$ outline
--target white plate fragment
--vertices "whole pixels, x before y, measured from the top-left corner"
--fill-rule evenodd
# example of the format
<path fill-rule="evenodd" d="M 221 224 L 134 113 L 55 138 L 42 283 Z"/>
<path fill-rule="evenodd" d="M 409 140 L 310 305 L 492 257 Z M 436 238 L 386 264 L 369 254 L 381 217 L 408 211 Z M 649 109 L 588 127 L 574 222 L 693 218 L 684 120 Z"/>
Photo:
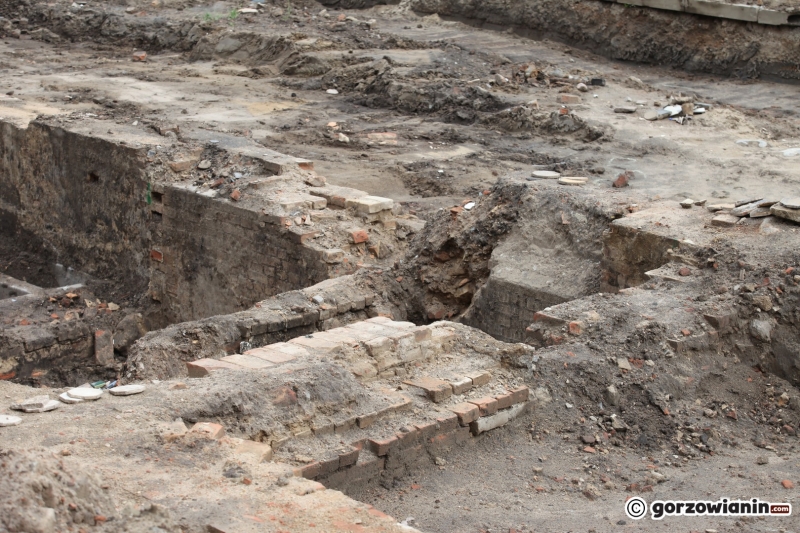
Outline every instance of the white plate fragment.
<path fill-rule="evenodd" d="M 544 170 L 538 170 L 532 172 L 532 176 L 535 177 L 545 179 L 556 179 L 560 177 L 560 173 L 552 171 Z"/>
<path fill-rule="evenodd" d="M 20 424 L 22 420 L 20 417 L 9 415 L 0 415 L 0 427 L 4 427 L 15 426 Z"/>
<path fill-rule="evenodd" d="M 33 409 L 43 408 L 50 400 L 49 396 L 45 395 L 41 395 L 35 397 L 27 398 L 23 400 L 20 400 L 14 403 L 10 406 L 11 409 L 16 410 L 28 412 Z"/>
<path fill-rule="evenodd" d="M 578 186 L 586 184 L 588 181 L 588 177 L 561 177 L 558 181 L 559 184 L 568 185 L 578 185 Z"/>
<path fill-rule="evenodd" d="M 40 413 L 45 412 L 52 411 L 60 407 L 61 402 L 54 400 L 48 400 L 42 407 L 34 408 L 27 408 L 23 409 L 24 412 L 29 413 Z"/>
<path fill-rule="evenodd" d="M 67 392 L 63 393 L 59 395 L 59 400 L 63 402 L 63 403 L 70 404 L 80 403 L 84 401 L 83 399 L 71 397 Z"/>
<path fill-rule="evenodd" d="M 127 396 L 142 393 L 145 389 L 145 387 L 141 385 L 124 385 L 108 389 L 109 393 L 115 396 Z"/>
<path fill-rule="evenodd" d="M 66 393 L 69 397 L 82 400 L 97 400 L 102 396 L 103 392 L 102 390 L 98 389 L 82 387 L 78 387 L 70 390 Z"/>

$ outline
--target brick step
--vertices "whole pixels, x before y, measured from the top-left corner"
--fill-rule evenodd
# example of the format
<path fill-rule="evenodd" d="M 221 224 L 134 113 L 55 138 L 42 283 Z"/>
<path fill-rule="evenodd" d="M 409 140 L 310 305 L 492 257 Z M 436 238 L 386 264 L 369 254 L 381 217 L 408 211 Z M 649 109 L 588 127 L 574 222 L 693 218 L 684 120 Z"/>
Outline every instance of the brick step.
<path fill-rule="evenodd" d="M 377 382 L 368 391 L 370 406 L 380 406 L 369 411 L 340 413 L 330 416 L 318 416 L 310 423 L 310 428 L 296 430 L 291 439 L 314 438 L 318 439 L 330 435 L 346 434 L 352 440 L 357 440 L 378 434 L 386 433 L 386 428 L 391 426 L 391 433 L 403 425 L 403 421 L 412 416 L 419 418 L 418 414 L 409 413 L 428 413 L 447 412 L 453 408 L 441 404 L 447 399 L 450 405 L 474 401 L 476 397 L 491 406 L 490 400 L 496 395 L 498 402 L 496 408 L 503 409 L 518 401 L 518 395 L 513 402 L 511 393 L 505 391 L 501 394 L 495 394 L 498 384 L 492 382 L 491 372 L 484 370 L 476 370 L 469 372 L 470 377 L 455 380 L 458 388 L 454 389 L 448 382 L 444 382 L 454 394 L 450 394 L 445 398 L 436 398 L 437 402 L 432 403 L 431 396 L 424 388 L 413 387 L 405 393 L 400 393 L 391 388 L 386 388 L 384 383 Z M 368 432 L 349 433 L 353 430 L 369 430 Z M 421 381 L 426 378 L 418 378 L 410 381 Z M 441 389 L 437 388 L 436 392 L 441 394 Z M 464 397 L 469 393 L 471 398 Z M 438 370 L 439 375 L 444 371 Z"/>
<path fill-rule="evenodd" d="M 383 317 L 376 317 L 364 321 L 295 338 L 287 342 L 273 344 L 248 350 L 241 354 L 234 354 L 217 360 L 208 358 L 187 362 L 188 377 L 203 377 L 217 371 L 234 369 L 265 370 L 293 361 L 301 363 L 303 359 L 317 359 L 324 356 L 339 356 L 344 358 L 349 369 L 362 381 L 395 376 L 398 371 L 409 364 L 426 359 L 448 348 L 455 337 L 454 330 L 446 327 L 416 326 L 412 323 L 396 321 Z"/>
<path fill-rule="evenodd" d="M 452 396 L 465 394 L 474 388 L 481 387 L 490 383 L 492 376 L 488 370 L 481 369 L 473 370 L 462 375 L 459 369 L 453 371 L 439 370 L 436 374 L 451 375 L 449 379 L 442 379 L 428 375 L 424 375 L 404 380 L 403 383 L 416 389 L 420 389 L 431 402 L 442 403 Z M 454 375 L 459 377 L 451 377 Z"/>
<path fill-rule="evenodd" d="M 402 427 L 393 427 L 388 419 L 385 424 L 377 424 L 366 431 L 349 431 L 341 435 L 317 437 L 303 441 L 295 441 L 292 446 L 292 452 L 281 450 L 275 456 L 278 461 L 294 464 L 296 475 L 310 479 L 324 480 L 326 486 L 340 486 L 346 483 L 371 479 L 386 470 L 394 474 L 407 467 L 429 460 L 431 455 L 444 456 L 449 449 L 485 432 L 502 426 L 524 413 L 528 407 L 529 388 L 523 385 L 500 396 L 478 398 L 446 407 L 436 406 L 437 410 L 429 412 L 411 422 L 404 418 Z M 302 459 L 306 464 L 298 463 Z"/>

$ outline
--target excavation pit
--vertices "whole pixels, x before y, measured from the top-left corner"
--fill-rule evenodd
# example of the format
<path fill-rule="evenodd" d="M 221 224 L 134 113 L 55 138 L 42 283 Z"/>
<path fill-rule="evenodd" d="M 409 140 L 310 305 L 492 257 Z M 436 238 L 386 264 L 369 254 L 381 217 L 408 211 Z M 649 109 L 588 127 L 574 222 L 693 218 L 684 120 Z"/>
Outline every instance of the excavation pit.
<path fill-rule="evenodd" d="M 623 504 L 633 494 L 649 500 L 756 496 L 776 502 L 791 501 L 798 441 L 798 268 L 796 89 L 765 79 L 797 80 L 794 16 L 784 1 L 757 6 L 684 2 L 677 11 L 594 1 L 499 2 L 439 1 L 225 4 L 133 1 L 125 5 L 13 2 L 0 8 L 0 398 L 0 445 L 8 492 L 19 497 L 0 516 L 0 530 L 252 531 L 613 531 L 632 524 Z M 22 399 L 29 408 L 91 383 L 144 386 L 140 394 L 69 403 L 47 412 L 12 411 Z M 756 521 L 706 517 L 693 522 L 693 529 L 791 529 L 791 517 Z M 23 469 L 34 462 L 37 478 L 65 501 L 32 490 Z M 665 106 L 680 107 L 679 115 L 659 120 Z"/>

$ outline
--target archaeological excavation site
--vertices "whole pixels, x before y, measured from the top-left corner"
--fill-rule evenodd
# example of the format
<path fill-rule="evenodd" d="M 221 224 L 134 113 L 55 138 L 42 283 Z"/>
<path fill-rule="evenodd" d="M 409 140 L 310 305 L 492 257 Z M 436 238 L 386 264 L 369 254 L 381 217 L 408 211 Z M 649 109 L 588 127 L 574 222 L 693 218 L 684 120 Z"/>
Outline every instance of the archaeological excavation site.
<path fill-rule="evenodd" d="M 0 533 L 259 533 L 800 532 L 800 373 L 800 0 L 0 0 Z"/>

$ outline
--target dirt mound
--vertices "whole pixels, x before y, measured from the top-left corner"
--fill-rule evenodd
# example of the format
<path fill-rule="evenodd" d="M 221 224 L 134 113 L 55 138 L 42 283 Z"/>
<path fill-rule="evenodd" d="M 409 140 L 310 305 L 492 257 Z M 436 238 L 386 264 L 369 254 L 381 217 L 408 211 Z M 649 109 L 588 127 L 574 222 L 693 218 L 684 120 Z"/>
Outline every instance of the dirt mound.
<path fill-rule="evenodd" d="M 217 373 L 204 380 L 201 386 L 191 394 L 198 399 L 180 411 L 181 418 L 189 422 L 214 420 L 227 428 L 256 441 L 269 442 L 279 437 L 288 435 L 288 428 L 297 428 L 318 418 L 343 414 L 342 408 L 369 412 L 376 408 L 375 400 L 368 395 L 350 371 L 331 361 L 324 361 L 309 367 L 292 368 L 283 374 L 248 372 L 235 372 Z"/>
<path fill-rule="evenodd" d="M 0 531 L 38 533 L 71 530 L 75 527 L 93 531 L 172 531 L 173 527 L 165 509 L 153 504 L 137 511 L 129 508 L 116 516 L 115 507 L 105 485 L 81 465 L 44 450 L 20 450 L 6 449 L 0 451 L 0 494 L 6 495 L 0 503 Z"/>
<path fill-rule="evenodd" d="M 586 120 L 574 113 L 546 112 L 540 112 L 531 107 L 525 106 L 516 106 L 485 117 L 482 121 L 487 126 L 513 132 L 527 131 L 542 134 L 568 135 L 584 142 L 590 142 L 603 138 L 607 140 L 611 137 L 610 129 L 599 124 Z"/>
<path fill-rule="evenodd" d="M 190 59 L 194 61 L 203 60 L 209 60 L 215 58 L 227 58 L 231 60 L 257 64 L 276 60 L 290 55 L 294 50 L 294 42 L 291 37 L 280 35 L 266 35 L 249 32 L 230 33 L 217 31 L 213 33 L 203 36 L 189 54 Z"/>
<path fill-rule="evenodd" d="M 91 527 L 103 522 L 104 518 L 113 514 L 114 507 L 109 496 L 101 487 L 101 482 L 78 465 L 74 466 L 44 450 L 29 451 L 5 450 L 0 452 L 0 493 L 5 494 L 4 502 L 0 506 L 0 523 L 5 531 L 45 532 L 65 529 L 73 524 L 80 524 Z"/>
<path fill-rule="evenodd" d="M 495 112 L 508 106 L 501 98 L 484 89 L 441 79 L 428 80 L 424 78 L 419 79 L 402 75 L 389 58 L 384 58 L 373 62 L 332 69 L 322 77 L 322 87 L 336 87 L 340 92 L 351 93 L 360 93 L 352 99 L 357 104 L 372 107 L 395 109 L 406 113 L 424 113 L 428 114 L 441 112 L 465 122 L 473 122 L 478 116 L 475 112 Z"/>

